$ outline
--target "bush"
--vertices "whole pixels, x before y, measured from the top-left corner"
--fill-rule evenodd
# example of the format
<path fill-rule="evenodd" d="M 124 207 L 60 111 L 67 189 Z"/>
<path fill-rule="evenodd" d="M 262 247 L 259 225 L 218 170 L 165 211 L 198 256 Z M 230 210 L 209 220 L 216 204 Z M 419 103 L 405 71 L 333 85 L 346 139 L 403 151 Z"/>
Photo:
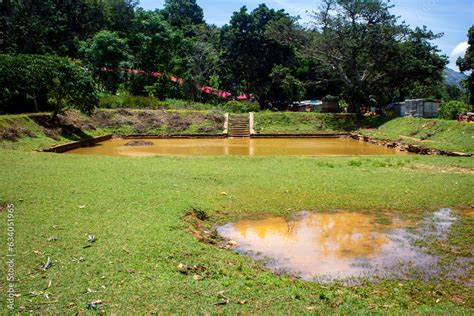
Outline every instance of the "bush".
<path fill-rule="evenodd" d="M 90 75 L 78 62 L 71 59 L 53 56 L 41 55 L 11 55 L 1 54 L 0 59 L 0 112 L 9 113 L 16 113 L 46 111 L 54 111 L 56 115 L 60 110 L 69 107 L 74 107 L 86 113 L 92 112 L 98 101 L 96 94 L 95 83 Z"/>
<path fill-rule="evenodd" d="M 98 107 L 111 109 L 120 108 L 143 109 L 158 109 L 181 110 L 193 110 L 206 111 L 213 110 L 224 111 L 234 113 L 246 113 L 254 111 L 259 111 L 259 104 L 246 101 L 230 101 L 225 104 L 220 104 L 204 103 L 186 100 L 176 99 L 167 99 L 166 101 L 162 101 L 157 98 L 153 97 L 126 95 L 119 95 L 117 96 L 113 95 L 111 96 L 105 96 L 100 98 Z"/>
<path fill-rule="evenodd" d="M 470 107 L 468 105 L 461 101 L 450 101 L 441 104 L 439 110 L 439 118 L 446 119 L 456 119 L 458 115 L 463 114 L 469 111 Z"/>
<path fill-rule="evenodd" d="M 114 109 L 119 108 L 144 109 L 150 108 L 151 109 L 166 109 L 167 107 L 166 102 L 161 101 L 157 98 L 141 96 L 134 96 L 128 95 L 118 96 L 112 95 L 114 96 L 109 96 L 101 97 L 99 101 L 99 107 L 102 108 Z"/>
<path fill-rule="evenodd" d="M 229 112 L 236 113 L 242 113 L 255 112 L 259 111 L 259 104 L 246 101 L 230 101 L 225 104 L 225 110 Z"/>

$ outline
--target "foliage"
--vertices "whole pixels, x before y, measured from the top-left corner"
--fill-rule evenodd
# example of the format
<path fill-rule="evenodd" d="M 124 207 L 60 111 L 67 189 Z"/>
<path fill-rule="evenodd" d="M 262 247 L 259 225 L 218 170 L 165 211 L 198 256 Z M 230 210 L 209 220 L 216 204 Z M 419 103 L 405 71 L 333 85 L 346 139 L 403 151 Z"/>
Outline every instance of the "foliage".
<path fill-rule="evenodd" d="M 115 109 L 121 108 L 126 109 L 157 109 L 180 110 L 215 110 L 233 113 L 246 113 L 259 111 L 259 105 L 255 103 L 246 101 L 230 101 L 224 104 L 218 103 L 204 103 L 193 101 L 178 99 L 171 99 L 161 100 L 155 97 L 125 95 L 112 95 L 104 96 L 99 99 L 98 108 Z"/>
<path fill-rule="evenodd" d="M 169 22 L 172 26 L 177 27 L 182 29 L 191 26 L 200 24 L 204 24 L 204 16 L 202 8 L 196 3 L 196 0 L 165 0 L 165 6 L 162 12 L 163 17 Z"/>
<path fill-rule="evenodd" d="M 255 112 L 259 111 L 259 106 L 257 103 L 245 101 L 237 101 L 233 100 L 226 103 L 224 108 L 223 109 L 228 112 L 235 113 L 244 113 Z"/>
<path fill-rule="evenodd" d="M 147 11 L 140 9 L 136 11 L 135 16 L 130 26 L 131 30 L 128 37 L 130 49 L 133 56 L 133 61 L 131 64 L 134 69 L 138 69 L 150 72 L 160 72 L 166 74 L 177 74 L 176 64 L 178 60 L 178 52 L 181 46 L 182 40 L 182 35 L 173 28 L 163 17 L 158 11 Z M 129 75 L 126 85 L 130 93 L 141 95 L 146 93 L 145 86 L 152 86 L 156 84 L 163 85 L 161 92 L 154 92 L 162 98 L 166 98 L 171 83 L 165 82 L 161 78 L 157 78 L 149 76 Z"/>
<path fill-rule="evenodd" d="M 0 111 L 14 113 L 51 110 L 57 113 L 65 108 L 74 107 L 86 113 L 90 113 L 96 105 L 97 101 L 95 85 L 89 73 L 76 61 L 61 57 L 37 55 L 0 55 L 0 86 L 2 87 L 0 105 Z"/>
<path fill-rule="evenodd" d="M 469 103 L 474 107 L 474 24 L 468 31 L 468 47 L 465 53 L 464 57 L 459 57 L 456 63 L 462 72 L 467 71 L 472 71 L 465 83 L 467 88 L 469 92 Z"/>
<path fill-rule="evenodd" d="M 6 25 L 5 52 L 32 54 L 43 54 L 48 53 L 74 57 L 78 57 L 79 42 L 89 38 L 99 31 L 106 28 L 112 31 L 123 31 L 129 27 L 128 23 L 136 5 L 133 1 L 125 0 L 94 1 L 88 0 L 62 1 L 45 0 L 41 1 L 28 0 L 24 1 L 9 1 L 4 14 Z"/>
<path fill-rule="evenodd" d="M 300 50 L 303 55 L 322 63 L 324 69 L 330 69 L 333 75 L 327 79 L 337 80 L 343 86 L 342 96 L 349 102 L 349 112 L 358 112 L 361 105 L 370 103 L 370 99 L 375 98 L 383 105 L 387 96 L 394 96 L 398 93 L 398 98 L 403 98 L 403 90 L 414 83 L 420 82 L 424 84 L 441 81 L 446 58 L 438 55 L 438 49 L 429 42 L 441 36 L 433 33 L 425 28 L 412 30 L 404 24 L 398 24 L 396 16 L 390 13 L 392 6 L 383 0 L 370 1 L 324 0 L 320 10 L 314 14 L 315 29 L 306 30 L 291 21 L 282 27 L 277 25 L 277 31 L 271 32 L 273 37 L 281 43 L 294 43 Z"/>
<path fill-rule="evenodd" d="M 277 11 L 269 8 L 266 5 L 262 4 L 248 14 L 246 7 L 242 7 L 240 11 L 234 13 L 229 24 L 224 26 L 221 31 L 221 44 L 223 51 L 223 63 L 226 65 L 225 72 L 222 77 L 224 87 L 236 93 L 244 92 L 247 93 L 254 93 L 259 101 L 263 102 L 267 97 L 271 88 L 272 82 L 270 75 L 275 65 L 289 66 L 295 61 L 295 54 L 290 46 L 281 44 L 267 36 L 265 31 L 270 22 L 283 18 L 290 17 L 282 10 Z"/>
<path fill-rule="evenodd" d="M 113 93 L 117 91 L 120 75 L 119 70 L 122 68 L 127 68 L 128 62 L 130 59 L 129 48 L 126 40 L 120 37 L 119 33 L 103 30 L 86 42 L 82 43 L 81 48 L 81 54 L 93 73 L 97 76 L 107 90 Z M 106 67 L 112 71 L 101 71 L 100 67 Z"/>
<path fill-rule="evenodd" d="M 402 100 L 408 96 L 419 97 L 426 95 L 447 100 L 454 97 L 459 98 L 458 93 L 441 85 L 441 70 L 447 61 L 430 42 L 440 36 L 425 28 L 412 30 L 390 13 L 392 6 L 381 0 L 370 1 L 324 0 L 322 9 L 314 14 L 315 28 L 305 28 L 297 23 L 298 19 L 281 10 L 274 10 L 262 4 L 250 12 L 245 6 L 233 14 L 228 24 L 221 27 L 205 24 L 203 11 L 195 0 L 167 0 L 163 9 L 151 11 L 140 8 L 135 0 L 32 1 L 10 1 L 5 7 L 5 51 L 13 53 L 48 53 L 76 58 L 80 57 L 104 90 L 113 94 L 124 89 L 130 94 L 154 96 L 161 99 L 178 98 L 194 101 L 217 103 L 221 101 L 216 96 L 203 93 L 200 86 L 210 86 L 231 92 L 234 96 L 242 93 L 253 94 L 263 108 L 268 102 L 289 102 L 302 99 L 320 99 L 327 95 L 339 96 L 348 101 L 350 110 L 355 111 L 362 104 L 366 105 L 375 102 L 380 105 L 396 100 Z M 164 74 L 160 77 L 127 72 L 129 68 Z M 179 83 L 168 81 L 171 75 L 185 80 Z M 100 67 L 108 67 L 114 71 L 101 71 Z"/>
<path fill-rule="evenodd" d="M 457 119 L 457 115 L 464 114 L 470 110 L 470 106 L 461 101 L 450 101 L 448 102 L 444 102 L 440 105 L 439 112 L 439 117 L 445 119 L 451 120 L 452 119 Z"/>
<path fill-rule="evenodd" d="M 269 93 L 269 97 L 274 100 L 285 101 L 300 101 L 304 96 L 306 91 L 303 83 L 292 75 L 290 69 L 281 65 L 276 65 L 272 70 L 269 76 L 272 81 L 272 88 Z"/>
<path fill-rule="evenodd" d="M 100 97 L 98 107 L 101 108 L 111 109 L 122 108 L 139 109 L 156 108 L 165 108 L 166 103 L 156 98 L 152 97 L 141 96 L 123 95 L 112 95 L 108 96 Z"/>

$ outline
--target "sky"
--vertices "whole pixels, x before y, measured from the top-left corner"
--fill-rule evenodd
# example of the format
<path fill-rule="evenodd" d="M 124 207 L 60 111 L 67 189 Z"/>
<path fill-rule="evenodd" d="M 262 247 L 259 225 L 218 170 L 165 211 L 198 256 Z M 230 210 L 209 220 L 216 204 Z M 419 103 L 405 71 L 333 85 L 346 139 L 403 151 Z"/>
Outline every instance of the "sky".
<path fill-rule="evenodd" d="M 391 12 L 400 17 L 400 21 L 404 21 L 412 27 L 425 25 L 435 33 L 444 33 L 443 37 L 434 42 L 444 55 L 449 57 L 449 67 L 458 71 L 455 61 L 459 56 L 463 56 L 467 46 L 467 32 L 470 26 L 474 25 L 474 0 L 393 0 L 389 2 L 395 5 Z M 295 16 L 299 15 L 302 23 L 311 21 L 308 13 L 318 9 L 318 0 L 220 0 L 196 0 L 203 9 L 206 22 L 220 26 L 228 23 L 233 12 L 238 11 L 244 4 L 251 11 L 261 3 L 264 3 L 271 8 L 282 9 Z M 140 6 L 150 10 L 163 7 L 164 0 L 140 0 Z"/>

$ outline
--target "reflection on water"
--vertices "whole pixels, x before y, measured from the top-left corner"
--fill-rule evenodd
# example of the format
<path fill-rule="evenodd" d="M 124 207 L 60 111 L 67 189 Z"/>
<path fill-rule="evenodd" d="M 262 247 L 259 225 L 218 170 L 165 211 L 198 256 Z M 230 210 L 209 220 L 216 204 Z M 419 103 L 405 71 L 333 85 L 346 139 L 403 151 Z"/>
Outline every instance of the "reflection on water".
<path fill-rule="evenodd" d="M 68 152 L 75 154 L 92 154 L 118 156 L 145 156 L 168 155 L 246 155 L 252 156 L 279 155 L 297 155 L 301 156 L 324 155 L 385 155 L 404 154 L 392 149 L 363 142 L 350 139 L 334 138 L 273 138 L 261 139 L 239 138 L 223 138 L 221 139 L 146 139 L 154 144 L 151 146 L 123 146 L 131 140 L 129 139 L 115 139 L 102 142 L 90 147 L 79 148 Z"/>
<path fill-rule="evenodd" d="M 308 280 L 317 279 L 323 280 L 328 279 L 366 276 L 375 274 L 380 275 L 396 274 L 410 268 L 423 268 L 437 261 L 434 257 L 423 253 L 421 249 L 411 246 L 411 236 L 405 228 L 413 226 L 413 223 L 399 220 L 392 216 L 391 221 L 377 219 L 374 214 L 347 212 L 314 213 L 302 212 L 289 219 L 271 216 L 258 219 L 252 219 L 242 220 L 224 225 L 218 228 L 219 234 L 238 243 L 237 250 L 249 254 L 256 259 L 267 259 L 267 265 L 274 270 L 292 273 Z M 443 210 L 435 214 L 435 218 L 445 220 L 438 221 L 445 229 L 455 219 Z"/>

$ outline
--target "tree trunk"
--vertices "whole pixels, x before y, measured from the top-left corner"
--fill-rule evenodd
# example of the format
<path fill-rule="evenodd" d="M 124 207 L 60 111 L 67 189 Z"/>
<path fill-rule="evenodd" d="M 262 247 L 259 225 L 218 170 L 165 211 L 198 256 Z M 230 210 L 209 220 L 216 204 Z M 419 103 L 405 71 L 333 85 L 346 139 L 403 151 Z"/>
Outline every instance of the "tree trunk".
<path fill-rule="evenodd" d="M 38 104 L 36 95 L 33 95 L 34 108 L 35 112 L 39 112 Z"/>

